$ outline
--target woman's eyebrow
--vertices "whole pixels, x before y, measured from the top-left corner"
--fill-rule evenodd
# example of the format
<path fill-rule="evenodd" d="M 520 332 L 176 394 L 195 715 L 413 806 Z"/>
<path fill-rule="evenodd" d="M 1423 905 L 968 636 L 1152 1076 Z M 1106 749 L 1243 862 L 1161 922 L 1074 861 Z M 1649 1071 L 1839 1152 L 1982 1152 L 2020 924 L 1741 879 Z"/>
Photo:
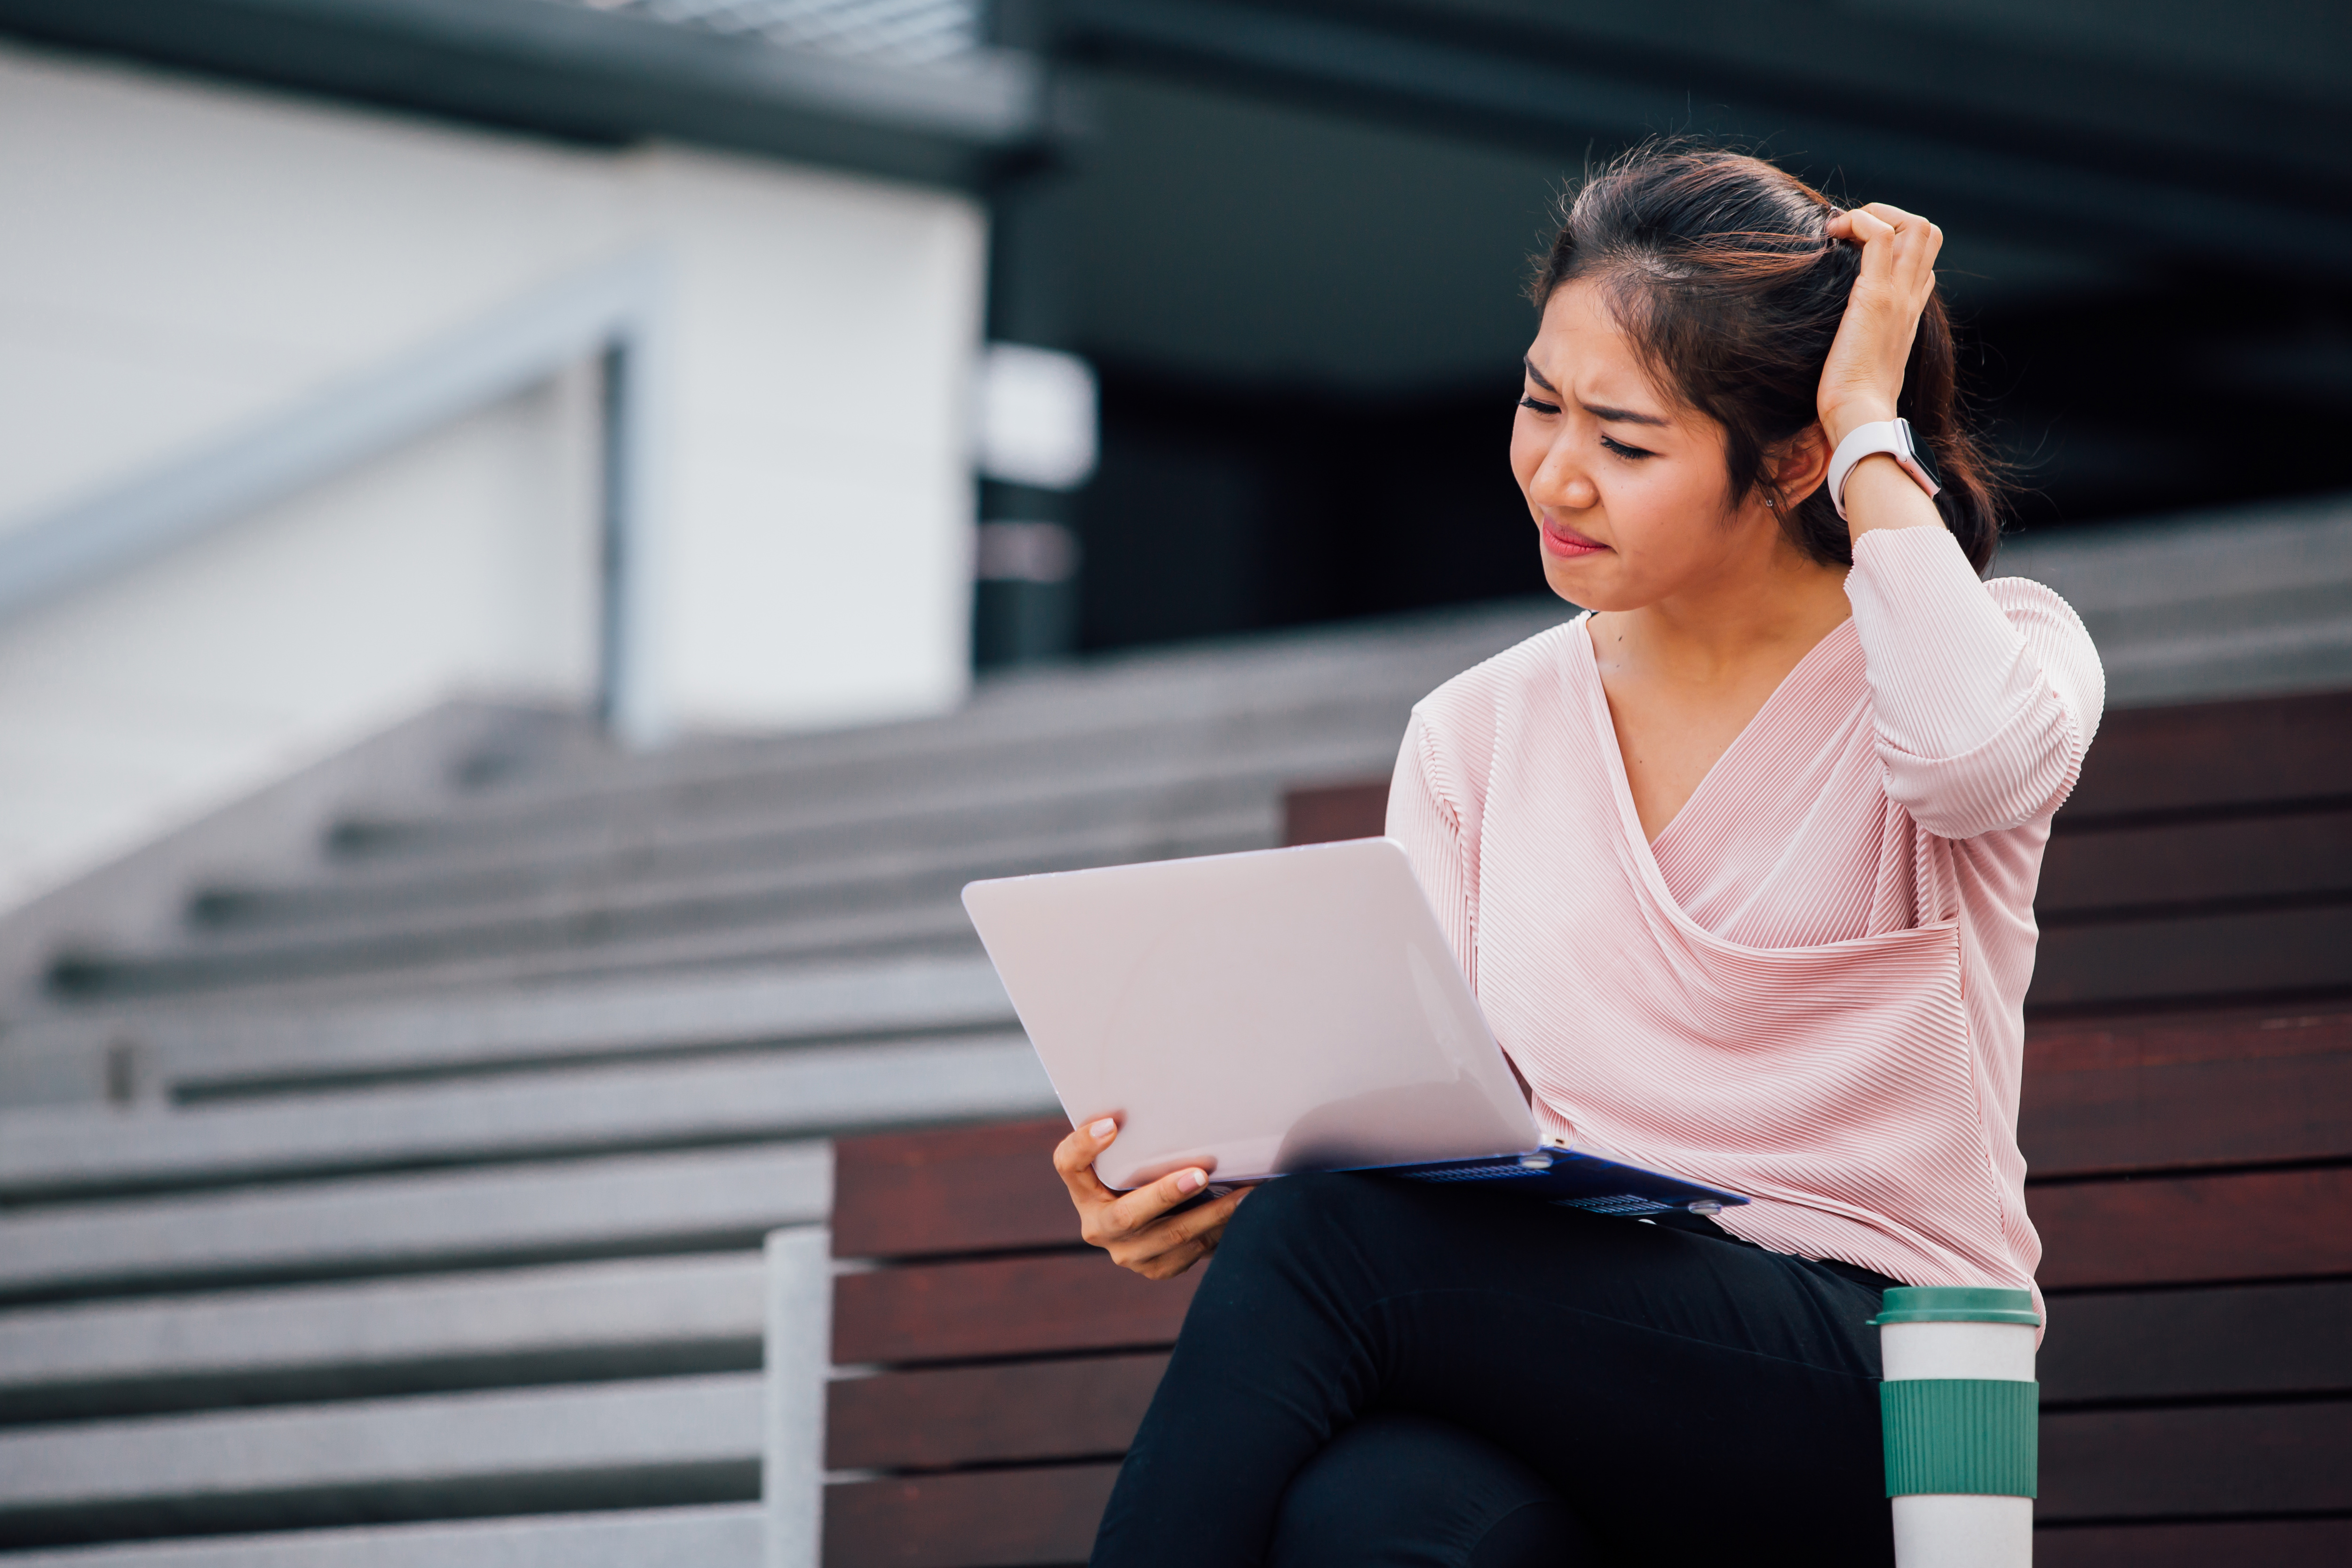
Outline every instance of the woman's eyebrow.
<path fill-rule="evenodd" d="M 1527 376 L 1542 389 L 1557 394 L 1558 390 L 1533 364 L 1531 359 L 1523 358 L 1523 364 Z"/>
<path fill-rule="evenodd" d="M 1580 402 L 1579 405 L 1594 417 L 1605 423 L 1627 423 L 1661 427 L 1666 427 L 1670 422 L 1662 416 L 1614 407 L 1597 405 Z"/>

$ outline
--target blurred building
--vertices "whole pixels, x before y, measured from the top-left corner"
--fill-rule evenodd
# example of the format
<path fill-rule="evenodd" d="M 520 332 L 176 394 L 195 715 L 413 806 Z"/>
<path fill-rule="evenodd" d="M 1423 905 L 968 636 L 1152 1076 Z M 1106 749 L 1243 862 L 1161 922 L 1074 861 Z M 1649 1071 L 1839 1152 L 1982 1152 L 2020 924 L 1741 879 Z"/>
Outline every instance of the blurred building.
<path fill-rule="evenodd" d="M 958 179 L 978 152 L 1034 135 L 1034 71 L 971 47 L 970 13 L 950 8 L 929 51 L 964 60 L 954 75 L 911 78 L 915 45 L 866 5 L 799 51 L 638 15 L 530 1 L 495 6 L 11 7 L 0 48 L 1 401 L 9 461 L 0 466 L 1 903 L 461 689 L 604 709 L 629 736 L 842 723 L 945 710 L 968 685 L 971 394 L 985 276 L 985 207 Z M 656 139 L 668 115 L 747 121 L 754 147 Z M 449 84 L 470 102 L 382 107 L 400 84 Z M 567 94 L 583 113 L 634 116 L 602 133 L 562 122 Z"/>
<path fill-rule="evenodd" d="M 2149 8 L 1904 0 L 1643 9 L 1517 0 L 1416 0 L 1366 7 L 1252 0 L 8 0 L 0 4 L 10 245 L 0 279 L 10 461 L 0 472 L 0 698 L 13 815 L 0 884 L 22 892 L 453 689 L 526 692 L 605 710 L 630 736 L 866 721 L 953 705 L 971 668 L 1521 595 L 1537 587 L 1502 451 L 1517 355 L 1531 325 L 1518 287 L 1565 175 L 1644 134 L 1689 131 L 1743 139 L 1843 197 L 1895 200 L 1943 221 L 1948 279 L 2033 531 L 2340 490 L 2333 433 L 2352 411 L 2352 12 L 2312 0 Z M 980 399 L 980 344 L 1061 351 L 992 366 Z"/>

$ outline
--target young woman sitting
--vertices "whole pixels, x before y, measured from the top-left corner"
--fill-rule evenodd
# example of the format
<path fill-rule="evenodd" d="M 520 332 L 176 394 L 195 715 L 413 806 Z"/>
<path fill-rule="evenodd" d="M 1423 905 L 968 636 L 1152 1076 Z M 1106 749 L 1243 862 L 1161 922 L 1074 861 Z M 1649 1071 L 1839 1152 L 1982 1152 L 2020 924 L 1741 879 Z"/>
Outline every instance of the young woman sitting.
<path fill-rule="evenodd" d="M 1546 1131 L 1754 1196 L 1738 1210 L 1638 1221 L 1362 1174 L 1297 1175 L 1181 1209 L 1207 1180 L 1193 1169 L 1121 1195 L 1092 1173 L 1113 1125 L 1079 1128 L 1056 1152 L 1088 1239 L 1139 1273 L 1167 1279 L 1216 1254 L 1108 1507 L 1097 1568 L 1248 1564 L 1885 1563 L 1893 1558 L 1875 1392 L 1879 1293 L 1893 1283 L 2031 1286 L 2038 1257 L 2014 1132 L 2039 861 L 2103 711 L 2101 665 L 2078 617 L 2053 592 L 2017 578 L 1980 582 L 1999 533 L 1990 466 L 1962 416 L 1930 222 L 1878 203 L 1846 212 L 1769 163 L 1717 150 L 1666 145 L 1629 153 L 1582 186 L 1543 263 L 1510 455 L 1553 590 L 1587 612 L 1449 681 L 1417 706 L 1395 770 L 1388 815 Z"/>

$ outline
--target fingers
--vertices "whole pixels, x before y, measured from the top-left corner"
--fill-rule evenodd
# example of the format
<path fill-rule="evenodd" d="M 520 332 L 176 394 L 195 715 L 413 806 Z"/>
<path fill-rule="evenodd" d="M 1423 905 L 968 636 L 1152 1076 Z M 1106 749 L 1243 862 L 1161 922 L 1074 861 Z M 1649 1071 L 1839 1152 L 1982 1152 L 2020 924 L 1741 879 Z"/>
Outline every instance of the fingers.
<path fill-rule="evenodd" d="M 1934 286 L 1933 268 L 1945 237 L 1939 227 L 1926 218 L 1884 203 L 1874 203 L 1836 214 L 1824 229 L 1830 238 L 1852 240 L 1863 248 L 1862 281 L 1892 283 L 1906 295 L 1917 295 L 1922 301 Z"/>
<path fill-rule="evenodd" d="M 1207 1173 L 1199 1167 L 1187 1167 L 1116 1198 L 1101 1218 L 1113 1234 L 1131 1234 L 1140 1230 L 1170 1209 L 1194 1197 L 1207 1184 Z"/>
<path fill-rule="evenodd" d="M 1236 1209 L 1251 1189 L 1243 1187 L 1178 1215 L 1163 1219 L 1108 1246 L 1113 1261 L 1150 1279 L 1165 1279 L 1182 1272 L 1213 1252 Z"/>
<path fill-rule="evenodd" d="M 1118 1195 L 1098 1178 L 1093 1167 L 1096 1160 L 1118 1136 L 1118 1127 L 1116 1119 L 1105 1116 L 1075 1130 L 1055 1147 L 1053 1163 L 1083 1215 L 1090 1205 L 1108 1203 Z"/>

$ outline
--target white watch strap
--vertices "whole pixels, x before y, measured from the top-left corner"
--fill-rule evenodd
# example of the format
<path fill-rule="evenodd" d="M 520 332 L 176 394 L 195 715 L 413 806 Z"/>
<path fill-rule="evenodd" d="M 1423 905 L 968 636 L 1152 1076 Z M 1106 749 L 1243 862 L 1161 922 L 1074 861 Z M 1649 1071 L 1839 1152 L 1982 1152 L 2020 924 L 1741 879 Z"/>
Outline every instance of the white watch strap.
<path fill-rule="evenodd" d="M 1940 486 L 1919 461 L 1912 431 L 1905 419 L 1898 418 L 1859 426 L 1840 442 L 1831 460 L 1826 482 L 1840 519 L 1847 518 L 1843 490 L 1854 466 L 1867 457 L 1883 453 L 1893 457 L 1930 498 L 1939 493 Z"/>

